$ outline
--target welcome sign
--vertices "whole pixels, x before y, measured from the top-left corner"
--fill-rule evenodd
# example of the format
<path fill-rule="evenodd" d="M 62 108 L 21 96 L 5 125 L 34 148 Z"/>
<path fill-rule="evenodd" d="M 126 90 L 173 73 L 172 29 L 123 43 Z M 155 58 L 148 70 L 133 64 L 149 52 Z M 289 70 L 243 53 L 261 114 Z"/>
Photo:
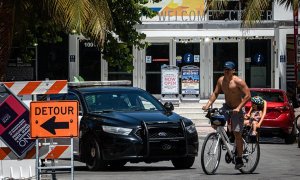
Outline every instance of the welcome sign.
<path fill-rule="evenodd" d="M 149 2 L 144 6 L 146 6 L 152 9 L 153 11 L 158 12 L 157 16 L 152 18 L 152 19 L 147 18 L 143 18 L 142 21 L 184 21 L 182 22 L 189 21 L 206 21 L 204 13 L 205 4 L 205 0 L 163 0 L 158 3 L 156 3 L 151 0 L 149 0 Z"/>

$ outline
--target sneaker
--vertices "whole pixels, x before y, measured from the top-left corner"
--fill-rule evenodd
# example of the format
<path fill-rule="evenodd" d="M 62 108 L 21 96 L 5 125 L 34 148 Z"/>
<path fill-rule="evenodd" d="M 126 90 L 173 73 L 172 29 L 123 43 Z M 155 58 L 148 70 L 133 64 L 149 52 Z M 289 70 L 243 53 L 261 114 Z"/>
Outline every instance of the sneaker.
<path fill-rule="evenodd" d="M 236 160 L 235 165 L 235 169 L 241 169 L 244 165 L 243 161 L 241 157 L 237 157 Z"/>
<path fill-rule="evenodd" d="M 256 131 L 252 131 L 251 136 L 256 136 L 257 134 L 257 132 Z"/>

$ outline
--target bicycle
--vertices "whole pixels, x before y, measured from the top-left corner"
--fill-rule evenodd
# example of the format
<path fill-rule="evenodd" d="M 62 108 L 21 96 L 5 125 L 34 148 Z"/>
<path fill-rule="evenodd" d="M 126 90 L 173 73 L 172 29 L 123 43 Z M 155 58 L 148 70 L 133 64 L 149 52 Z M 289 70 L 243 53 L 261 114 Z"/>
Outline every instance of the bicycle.
<path fill-rule="evenodd" d="M 216 131 L 211 133 L 207 135 L 203 143 L 201 151 L 201 165 L 204 172 L 209 175 L 215 174 L 218 168 L 220 162 L 221 154 L 222 149 L 226 151 L 225 158 L 225 163 L 231 163 L 235 164 L 236 154 L 235 149 L 236 151 L 236 146 L 234 142 L 232 143 L 229 138 L 224 128 L 226 121 L 224 115 L 222 115 L 222 110 L 218 108 L 209 109 L 206 117 L 210 119 L 210 123 L 216 127 Z M 242 158 L 245 166 L 238 170 L 245 174 L 249 174 L 254 172 L 259 162 L 260 156 L 260 147 L 258 138 L 256 136 L 253 140 L 250 135 L 251 129 L 250 127 L 244 127 L 243 134 L 243 143 L 244 141 Z M 230 115 L 232 111 L 227 111 L 223 112 Z"/>
<path fill-rule="evenodd" d="M 295 119 L 295 125 L 297 130 L 298 130 L 297 134 L 298 138 L 297 140 L 298 148 L 300 148 L 300 115 L 298 115 Z"/>

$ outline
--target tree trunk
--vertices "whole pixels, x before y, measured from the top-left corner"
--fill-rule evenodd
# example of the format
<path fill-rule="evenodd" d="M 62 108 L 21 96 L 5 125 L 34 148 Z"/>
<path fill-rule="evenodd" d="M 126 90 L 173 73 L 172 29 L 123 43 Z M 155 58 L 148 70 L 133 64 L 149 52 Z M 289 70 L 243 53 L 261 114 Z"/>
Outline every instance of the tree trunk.
<path fill-rule="evenodd" d="M 0 0 L 0 82 L 6 81 L 6 76 L 8 60 L 10 56 L 10 53 L 13 36 L 13 7 L 10 0 Z"/>

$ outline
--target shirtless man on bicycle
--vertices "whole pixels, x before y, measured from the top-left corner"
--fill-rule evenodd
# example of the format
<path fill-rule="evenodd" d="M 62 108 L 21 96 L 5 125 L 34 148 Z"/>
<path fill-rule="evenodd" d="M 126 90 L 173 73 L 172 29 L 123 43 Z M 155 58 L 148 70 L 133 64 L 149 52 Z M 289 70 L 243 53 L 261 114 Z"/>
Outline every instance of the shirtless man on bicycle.
<path fill-rule="evenodd" d="M 235 169 L 241 169 L 244 165 L 242 160 L 243 146 L 242 135 L 244 120 L 244 105 L 251 97 L 250 91 L 245 81 L 240 78 L 234 74 L 235 70 L 235 64 L 231 61 L 227 61 L 224 65 L 224 75 L 218 79 L 217 84 L 214 91 L 211 95 L 206 105 L 201 108 L 206 111 L 213 103 L 217 98 L 220 93 L 223 92 L 225 96 L 225 102 L 223 105 L 222 109 L 227 110 L 231 110 L 233 111 L 231 116 L 232 130 L 235 137 L 235 141 L 237 149 L 237 156 L 236 160 Z M 227 120 L 229 118 L 227 114 L 223 114 Z"/>

